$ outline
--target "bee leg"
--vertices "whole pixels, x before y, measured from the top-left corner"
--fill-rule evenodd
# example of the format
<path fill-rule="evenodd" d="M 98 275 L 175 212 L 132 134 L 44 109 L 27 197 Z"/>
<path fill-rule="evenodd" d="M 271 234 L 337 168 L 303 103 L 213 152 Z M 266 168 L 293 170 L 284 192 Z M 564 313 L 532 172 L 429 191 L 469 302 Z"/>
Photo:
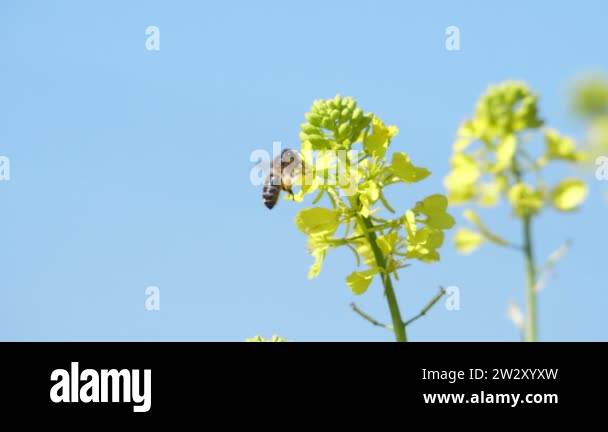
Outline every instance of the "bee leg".
<path fill-rule="evenodd" d="M 287 189 L 286 188 L 286 193 L 289 195 L 292 200 L 295 200 L 295 197 L 293 192 L 291 188 Z"/>

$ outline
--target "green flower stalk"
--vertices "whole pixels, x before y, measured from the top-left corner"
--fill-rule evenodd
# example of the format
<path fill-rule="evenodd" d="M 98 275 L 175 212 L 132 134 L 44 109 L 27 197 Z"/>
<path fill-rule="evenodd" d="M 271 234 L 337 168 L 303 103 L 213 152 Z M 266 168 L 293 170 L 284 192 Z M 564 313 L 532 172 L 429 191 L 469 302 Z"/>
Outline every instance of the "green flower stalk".
<path fill-rule="evenodd" d="M 312 207 L 300 211 L 296 218 L 296 226 L 308 236 L 308 248 L 314 260 L 309 272 L 309 278 L 318 277 L 327 255 L 333 249 L 344 247 L 352 251 L 359 268 L 348 275 L 345 281 L 355 295 L 363 295 L 376 277 L 381 280 L 393 326 L 384 326 L 392 330 L 397 341 L 407 341 L 406 326 L 396 295 L 394 281 L 399 278 L 399 271 L 408 266 L 410 261 L 436 262 L 441 258 L 438 251 L 444 240 L 444 230 L 451 228 L 455 222 L 447 212 L 448 199 L 442 195 L 431 195 L 421 200 L 411 208 L 398 214 L 385 196 L 385 188 L 394 185 L 406 185 L 422 181 L 431 174 L 428 170 L 414 165 L 406 152 L 392 152 L 392 160 L 386 158 L 393 139 L 398 133 L 397 127 L 387 125 L 376 116 L 361 109 L 353 98 L 337 96 L 333 99 L 315 101 L 301 128 L 301 151 L 305 168 L 300 180 L 301 190 L 288 198 L 300 202 L 308 195 L 316 194 Z M 324 199 L 328 203 L 327 207 L 315 206 Z M 360 313 L 369 320 L 369 315 Z"/>
<path fill-rule="evenodd" d="M 463 123 L 458 131 L 451 162 L 452 170 L 444 181 L 451 204 L 476 204 L 488 207 L 496 206 L 503 198 L 510 204 L 513 214 L 521 223 L 522 243 L 517 245 L 494 233 L 472 209 L 467 209 L 463 215 L 475 228 L 462 228 L 455 234 L 455 245 L 462 253 L 470 253 L 486 242 L 517 250 L 523 254 L 527 276 L 527 287 L 526 291 L 527 311 L 524 334 L 526 341 L 538 341 L 537 293 L 539 285 L 539 269 L 536 263 L 533 232 L 534 220 L 545 209 L 550 206 L 559 211 L 568 212 L 577 209 L 587 197 L 588 187 L 581 179 L 570 177 L 551 187 L 543 179 L 543 172 L 548 165 L 556 163 L 576 164 L 587 160 L 587 154 L 577 149 L 575 141 L 545 126 L 538 112 L 538 97 L 522 82 L 505 82 L 490 88 L 480 99 L 474 116 Z M 544 144 L 539 155 L 534 156 L 532 139 L 539 134 Z"/>

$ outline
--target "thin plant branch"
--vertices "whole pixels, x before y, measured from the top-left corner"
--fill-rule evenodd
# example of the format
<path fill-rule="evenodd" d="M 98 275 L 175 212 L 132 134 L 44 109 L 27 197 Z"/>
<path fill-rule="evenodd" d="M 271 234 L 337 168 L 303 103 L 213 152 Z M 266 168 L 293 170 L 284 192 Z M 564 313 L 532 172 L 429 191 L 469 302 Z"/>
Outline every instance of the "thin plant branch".
<path fill-rule="evenodd" d="M 379 197 L 380 201 L 389 212 L 394 214 L 396 212 L 392 206 L 389 203 L 384 195 L 385 194 L 381 191 L 380 190 Z"/>
<path fill-rule="evenodd" d="M 392 332 L 393 330 L 392 326 L 383 323 L 377 320 L 373 317 L 360 309 L 353 301 L 350 305 L 353 311 L 363 318 L 364 319 L 372 324 L 372 325 L 384 328 Z"/>
<path fill-rule="evenodd" d="M 555 273 L 555 268 L 559 262 L 569 250 L 571 246 L 571 242 L 569 239 L 550 255 L 547 261 L 541 268 L 538 273 L 539 273 L 538 279 L 536 283 L 535 290 L 537 293 L 544 289 L 547 283 L 549 278 Z"/>
<path fill-rule="evenodd" d="M 444 287 L 440 287 L 440 290 L 419 313 L 415 316 L 404 323 L 405 327 L 409 325 L 420 318 L 426 315 L 429 310 L 447 293 Z"/>
<path fill-rule="evenodd" d="M 357 251 L 353 246 L 348 243 L 345 243 L 346 246 L 352 251 L 354 256 L 355 256 L 356 262 L 357 267 L 359 267 L 361 264 L 359 255 Z"/>

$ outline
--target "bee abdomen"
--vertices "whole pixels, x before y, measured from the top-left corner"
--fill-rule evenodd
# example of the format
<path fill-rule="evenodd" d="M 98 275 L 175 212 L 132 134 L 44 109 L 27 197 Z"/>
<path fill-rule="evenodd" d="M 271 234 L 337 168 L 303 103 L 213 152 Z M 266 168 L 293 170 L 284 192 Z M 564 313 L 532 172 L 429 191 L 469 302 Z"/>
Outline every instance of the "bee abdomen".
<path fill-rule="evenodd" d="M 264 184 L 263 191 L 262 195 L 264 204 L 268 209 L 272 209 L 276 204 L 278 200 L 281 189 L 280 185 L 273 184 L 273 176 L 269 176 L 268 181 Z"/>

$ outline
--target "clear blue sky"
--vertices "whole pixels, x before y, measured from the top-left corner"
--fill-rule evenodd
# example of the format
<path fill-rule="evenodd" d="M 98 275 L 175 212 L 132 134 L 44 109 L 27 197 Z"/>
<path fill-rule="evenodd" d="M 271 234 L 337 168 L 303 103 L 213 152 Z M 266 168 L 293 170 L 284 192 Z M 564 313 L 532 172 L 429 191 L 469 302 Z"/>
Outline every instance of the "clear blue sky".
<path fill-rule="evenodd" d="M 394 200 L 403 211 L 428 193 L 441 192 L 455 131 L 488 84 L 507 79 L 523 79 L 542 95 L 541 109 L 549 124 L 580 138 L 584 128 L 568 113 L 568 88 L 581 72 L 608 69 L 606 2 L 434 2 L 310 1 L 208 2 L 103 1 L 3 2 L 0 8 L 0 154 L 11 158 L 11 181 L 0 183 L 0 340 L 241 340 L 248 336 L 280 334 L 294 340 L 391 340 L 391 335 L 354 316 L 348 305 L 354 298 L 343 280 L 355 265 L 348 250 L 331 255 L 321 276 L 312 282 L 305 278 L 311 259 L 292 220 L 300 207 L 283 200 L 271 213 L 261 204 L 260 189 L 249 184 L 250 152 L 277 141 L 297 148 L 299 125 L 313 100 L 339 94 L 356 96 L 362 106 L 402 129 L 393 147 L 409 152 L 416 163 L 429 167 L 434 175 L 423 184 L 394 193 Z M 440 265 L 416 264 L 403 273 L 397 289 L 405 314 L 411 317 L 443 285 L 461 288 L 461 310 L 453 313 L 440 306 L 409 329 L 411 340 L 518 340 L 517 332 L 504 313 L 510 300 L 522 301 L 524 278 L 521 256 L 489 246 L 466 258 L 454 252 L 449 234 Z M 541 259 L 570 237 L 575 245 L 540 298 L 541 336 L 543 340 L 608 340 L 608 277 L 606 259 L 608 202 L 602 197 L 608 186 L 592 180 L 592 194 L 582 212 L 565 216 L 547 212 L 535 230 Z M 389 314 L 378 284 L 356 300 L 362 308 L 386 321 Z M 487 220 L 497 230 L 516 239 L 520 230 L 504 207 Z M 144 310 L 144 289 L 151 284 L 161 288 L 161 311 Z M 445 27 L 454 25 L 461 29 L 461 52 L 445 51 Z M 161 28 L 161 51 L 147 52 L 145 30 L 151 24 Z"/>

